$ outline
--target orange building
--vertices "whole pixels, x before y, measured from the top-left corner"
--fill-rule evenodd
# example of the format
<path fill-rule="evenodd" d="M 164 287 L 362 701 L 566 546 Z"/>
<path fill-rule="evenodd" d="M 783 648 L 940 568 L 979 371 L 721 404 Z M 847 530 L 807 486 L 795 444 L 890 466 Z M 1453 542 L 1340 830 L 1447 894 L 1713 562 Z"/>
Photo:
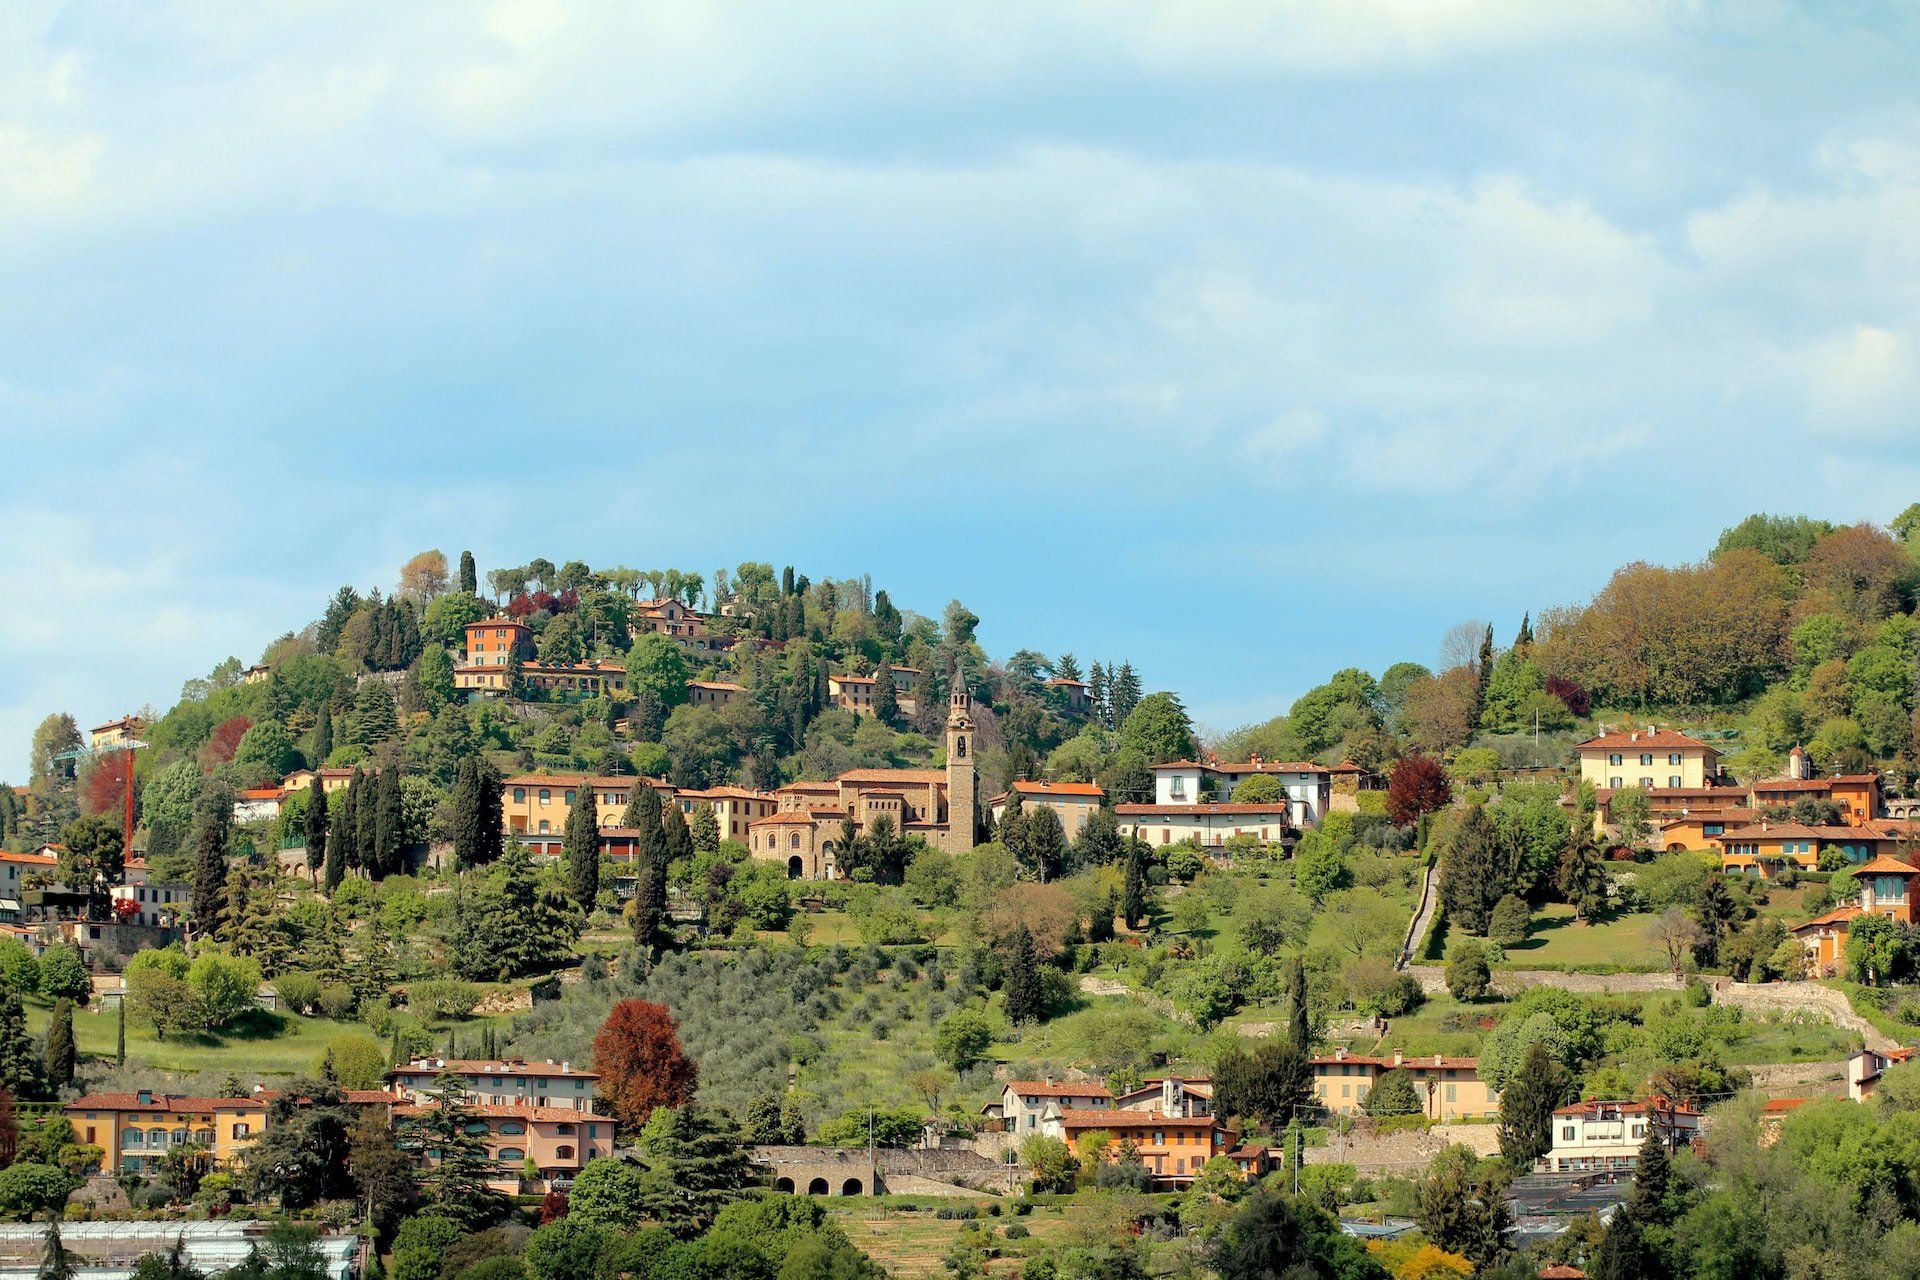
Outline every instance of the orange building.
<path fill-rule="evenodd" d="M 1802 924 L 1791 927 L 1789 931 L 1801 944 L 1806 951 L 1810 971 L 1815 975 L 1830 976 L 1838 973 L 1842 962 L 1851 920 L 1863 913 L 1856 904 L 1832 910 Z"/>
<path fill-rule="evenodd" d="M 1060 1121 L 1069 1147 L 1076 1147 L 1080 1136 L 1103 1131 L 1113 1139 L 1105 1148 L 1104 1159 L 1118 1163 L 1127 1144 L 1133 1148 L 1161 1190 L 1188 1187 L 1210 1158 L 1240 1148 L 1240 1133 L 1213 1116 L 1168 1116 L 1158 1112 L 1112 1109 L 1074 1110 L 1063 1111 Z"/>

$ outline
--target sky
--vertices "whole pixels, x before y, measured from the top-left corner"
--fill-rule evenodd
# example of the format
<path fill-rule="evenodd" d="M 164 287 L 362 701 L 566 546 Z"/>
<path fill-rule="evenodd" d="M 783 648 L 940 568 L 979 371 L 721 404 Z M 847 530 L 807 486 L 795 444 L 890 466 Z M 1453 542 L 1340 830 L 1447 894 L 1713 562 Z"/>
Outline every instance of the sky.
<path fill-rule="evenodd" d="M 795 3 L 11 0 L 0 33 L 0 759 L 0 776 L 23 782 L 33 725 L 58 709 L 88 725 L 177 697 L 182 681 L 310 622 L 341 583 L 388 589 L 412 552 L 472 549 L 484 569 L 540 557 L 700 571 L 761 559 L 821 578 L 868 573 L 902 605 L 935 615 L 956 596 L 981 616 L 984 645 L 1128 661 L 1217 730 L 1273 715 L 1336 668 L 1433 660 L 1450 624 L 1487 617 L 1504 640 L 1525 611 L 1588 599 L 1621 563 L 1697 560 L 1722 528 L 1756 509 L 1885 522 L 1920 493 L 1920 9 L 1893 2 L 1410 0 Z"/>

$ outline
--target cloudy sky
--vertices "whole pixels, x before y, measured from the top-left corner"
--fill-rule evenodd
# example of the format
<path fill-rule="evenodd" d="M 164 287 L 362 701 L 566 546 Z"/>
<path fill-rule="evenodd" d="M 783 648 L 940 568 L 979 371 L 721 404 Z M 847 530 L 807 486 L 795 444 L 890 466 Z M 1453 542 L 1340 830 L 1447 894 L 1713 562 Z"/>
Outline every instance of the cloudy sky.
<path fill-rule="evenodd" d="M 88 724 L 177 694 L 181 681 L 309 621 L 338 584 L 387 587 L 412 551 L 472 548 L 484 568 L 534 557 L 702 570 L 759 558 L 825 577 L 868 571 L 903 604 L 933 613 L 956 595 L 983 616 L 984 643 L 1128 659 L 1219 728 L 1273 713 L 1339 665 L 1431 659 L 1448 624 L 1588 598 L 1620 562 L 1697 559 L 1721 527 L 1756 509 L 1883 521 L 1920 495 L 1920 20 L 1907 4 L 1444 0 L 781 3 L 11 0 L 0 45 L 0 775 L 22 775 L 32 724 L 59 708 Z"/>

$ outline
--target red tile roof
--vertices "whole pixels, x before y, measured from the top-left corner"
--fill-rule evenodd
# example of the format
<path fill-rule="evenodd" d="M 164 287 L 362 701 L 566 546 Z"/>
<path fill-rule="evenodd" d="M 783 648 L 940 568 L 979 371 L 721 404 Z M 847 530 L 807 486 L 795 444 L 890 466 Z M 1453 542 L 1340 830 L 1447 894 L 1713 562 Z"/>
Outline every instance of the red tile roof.
<path fill-rule="evenodd" d="M 1061 1124 L 1068 1129 L 1105 1129 L 1119 1127 L 1137 1128 L 1144 1127 L 1167 1128 L 1213 1128 L 1221 1123 L 1215 1116 L 1189 1117 L 1166 1116 L 1158 1112 L 1114 1109 L 1064 1109 L 1061 1115 Z"/>
<path fill-rule="evenodd" d="M 1558 1108 L 1554 1111 L 1554 1115 L 1597 1115 L 1604 1110 L 1616 1111 L 1624 1114 L 1645 1114 L 1651 1106 L 1656 1114 L 1665 1114 L 1697 1116 L 1702 1113 L 1685 1105 L 1659 1099 L 1642 1102 L 1631 1102 L 1604 1100 L 1589 1100 Z"/>
<path fill-rule="evenodd" d="M 1072 1097 L 1103 1097 L 1111 1099 L 1114 1095 L 1105 1085 L 1089 1082 L 1058 1082 L 1023 1080 L 1008 1081 L 1005 1088 L 1023 1096 Z"/>
<path fill-rule="evenodd" d="M 1565 1264 L 1556 1263 L 1542 1267 L 1537 1274 L 1540 1280 L 1586 1280 L 1586 1273 L 1581 1269 Z"/>
<path fill-rule="evenodd" d="M 789 825 L 797 825 L 812 826 L 816 819 L 812 814 L 788 811 L 771 814 L 752 820 L 748 823 L 749 828 L 772 825 L 780 826 Z"/>
<path fill-rule="evenodd" d="M 1066 782 L 1022 781 L 1013 782 L 1011 790 L 1019 792 L 1023 796 L 1070 796 L 1097 799 L 1105 796 L 1105 789 L 1095 784 Z"/>
<path fill-rule="evenodd" d="M 1175 805 L 1123 804 L 1115 806 L 1115 814 L 1125 816 L 1167 816 L 1244 815 L 1267 814 L 1275 815 L 1283 820 L 1290 812 L 1290 802 L 1284 798 L 1271 804 L 1232 803 L 1179 804 Z"/>
<path fill-rule="evenodd" d="M 1920 875 L 1920 867 L 1882 853 L 1863 865 L 1852 869 L 1854 873 Z"/>
<path fill-rule="evenodd" d="M 1815 827 L 1789 822 L 1762 821 L 1724 832 L 1719 840 L 1778 838 L 1791 838 L 1797 840 L 1825 840 L 1875 838 L 1862 829 L 1841 825 Z"/>
<path fill-rule="evenodd" d="M 1789 932 L 1796 933 L 1806 929 L 1840 923 L 1865 913 L 1857 906 L 1849 906 L 1836 909 L 1797 925 L 1789 926 Z"/>
<path fill-rule="evenodd" d="M 266 787 L 242 789 L 235 792 L 236 797 L 243 799 L 263 800 L 281 798 L 284 793 L 282 788 L 277 787 Z"/>
<path fill-rule="evenodd" d="M 472 1115 L 482 1118 L 507 1118 L 541 1122 L 581 1123 L 586 1122 L 612 1122 L 612 1117 L 592 1112 L 551 1106 L 493 1104 L 466 1104 L 466 1110 Z M 430 1113 L 438 1109 L 438 1103 L 415 1103 L 396 1106 L 394 1110 L 395 1117 L 412 1117 Z"/>
<path fill-rule="evenodd" d="M 261 1110 L 265 1104 L 256 1097 L 221 1097 L 177 1096 L 156 1092 L 148 1094 L 148 1101 L 142 1102 L 137 1092 L 88 1093 L 66 1104 L 64 1110 L 71 1111 L 197 1112 L 202 1113 L 223 1110 Z"/>
<path fill-rule="evenodd" d="M 1631 747 L 1635 750 L 1713 749 L 1706 743 L 1674 730 L 1657 728 L 1624 730 L 1598 736 L 1578 744 L 1577 750 L 1612 750 Z"/>

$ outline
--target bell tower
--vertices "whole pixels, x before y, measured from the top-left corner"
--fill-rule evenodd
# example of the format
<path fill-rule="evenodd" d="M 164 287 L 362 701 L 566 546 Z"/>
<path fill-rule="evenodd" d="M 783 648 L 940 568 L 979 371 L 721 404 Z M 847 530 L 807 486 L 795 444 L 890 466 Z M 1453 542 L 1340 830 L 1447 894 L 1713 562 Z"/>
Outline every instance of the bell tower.
<path fill-rule="evenodd" d="M 945 732 L 948 820 L 942 846 L 947 853 L 956 854 L 969 852 L 974 846 L 977 821 L 977 774 L 975 766 L 975 727 L 971 712 L 972 701 L 962 672 L 956 669 L 950 681 L 949 711 Z"/>

